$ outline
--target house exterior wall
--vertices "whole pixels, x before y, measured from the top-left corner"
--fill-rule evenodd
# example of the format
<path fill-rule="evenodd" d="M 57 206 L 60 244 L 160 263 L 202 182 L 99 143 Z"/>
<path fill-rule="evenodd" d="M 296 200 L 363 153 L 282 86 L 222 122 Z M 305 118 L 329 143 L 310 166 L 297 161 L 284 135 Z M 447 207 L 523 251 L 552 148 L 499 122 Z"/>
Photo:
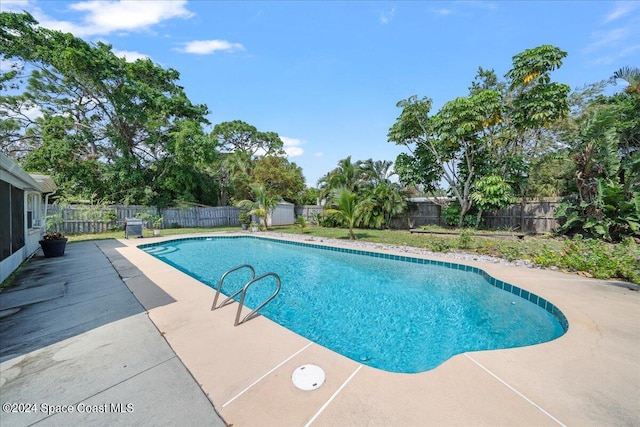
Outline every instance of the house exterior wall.
<path fill-rule="evenodd" d="M 38 250 L 41 237 L 44 232 L 44 222 L 43 187 L 52 192 L 52 181 L 46 176 L 47 184 L 38 181 L 24 171 L 1 152 L 0 154 L 0 282 L 4 281 L 22 262 Z"/>

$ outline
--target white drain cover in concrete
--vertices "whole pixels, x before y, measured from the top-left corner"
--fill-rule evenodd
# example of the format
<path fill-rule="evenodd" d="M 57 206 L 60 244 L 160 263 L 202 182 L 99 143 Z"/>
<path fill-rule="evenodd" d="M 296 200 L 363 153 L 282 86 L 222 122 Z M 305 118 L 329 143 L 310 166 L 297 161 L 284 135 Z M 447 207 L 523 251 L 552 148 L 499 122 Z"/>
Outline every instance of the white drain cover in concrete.
<path fill-rule="evenodd" d="M 299 389 L 307 391 L 314 390 L 320 387 L 325 381 L 326 376 L 324 370 L 318 366 L 310 364 L 306 364 L 295 369 L 292 375 L 292 382 Z"/>

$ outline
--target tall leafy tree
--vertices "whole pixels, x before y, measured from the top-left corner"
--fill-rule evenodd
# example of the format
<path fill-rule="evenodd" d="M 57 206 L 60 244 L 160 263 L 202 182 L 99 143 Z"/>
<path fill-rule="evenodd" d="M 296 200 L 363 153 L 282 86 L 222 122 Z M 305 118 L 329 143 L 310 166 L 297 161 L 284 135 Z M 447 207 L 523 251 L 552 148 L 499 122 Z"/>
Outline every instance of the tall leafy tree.
<path fill-rule="evenodd" d="M 407 147 L 409 154 L 403 153 L 396 161 L 401 181 L 406 184 L 422 184 L 429 190 L 436 190 L 443 180 L 460 207 L 459 226 L 463 223 L 464 217 L 473 207 L 472 192 L 475 182 L 485 176 L 496 175 L 503 176 L 510 185 L 524 186 L 523 179 L 526 173 L 526 153 L 537 144 L 538 134 L 553 121 L 565 116 L 568 111 L 568 86 L 550 81 L 550 72 L 560 67 L 566 53 L 555 47 L 546 45 L 527 50 L 513 57 L 513 67 L 506 75 L 507 83 L 499 82 L 492 70 L 479 69 L 478 75 L 470 88 L 470 95 L 449 101 L 435 115 L 430 115 L 431 99 L 413 96 L 396 104 L 403 111 L 389 131 L 388 141 Z"/>
<path fill-rule="evenodd" d="M 255 162 L 254 177 L 255 182 L 264 186 L 267 190 L 269 194 L 277 194 L 285 200 L 289 202 L 295 203 L 303 192 L 305 188 L 305 181 L 302 173 L 302 169 L 293 162 L 289 162 L 286 158 L 275 156 L 266 156 L 257 159 Z"/>
<path fill-rule="evenodd" d="M 418 100 L 416 96 L 400 102 L 398 106 L 403 108 L 403 112 L 389 131 L 389 140 L 410 147 L 416 160 L 416 154 L 427 154 L 427 159 L 420 163 L 430 163 L 427 175 L 432 181 L 428 185 L 436 189 L 435 179 L 443 179 L 461 206 L 460 222 L 471 208 L 472 202 L 470 194 L 476 174 L 477 160 L 491 144 L 493 136 L 490 127 L 496 116 L 499 116 L 499 94 L 492 90 L 484 90 L 469 97 L 460 97 L 445 104 L 435 116 L 428 116 L 432 100 L 425 98 Z M 421 150 L 413 150 L 414 145 L 420 146 Z"/>
<path fill-rule="evenodd" d="M 8 67 L 0 70 L 0 150 L 14 160 L 21 160 L 32 148 L 38 142 L 38 134 L 32 130 L 38 126 L 36 120 L 41 115 L 37 106 L 27 94 L 20 92 L 21 87 L 24 83 L 24 65 L 17 62 L 7 63 Z"/>
<path fill-rule="evenodd" d="M 197 200 L 204 185 L 199 165 L 210 162 L 215 152 L 215 142 L 203 134 L 201 125 L 206 123 L 207 106 L 192 104 L 178 84 L 179 73 L 172 69 L 165 69 L 146 59 L 129 63 L 113 54 L 110 46 L 103 43 L 90 44 L 72 35 L 40 27 L 30 14 L 0 13 L 0 53 L 3 60 L 19 62 L 27 85 L 16 89 L 22 97 L 41 111 L 42 115 L 29 129 L 22 122 L 20 131 L 14 133 L 15 141 L 29 135 L 26 166 L 61 175 L 68 182 L 87 183 L 74 174 L 84 161 L 87 165 L 78 169 L 85 171 L 98 162 L 102 167 L 95 168 L 94 178 L 103 184 L 81 190 L 100 194 L 100 198 L 120 202 L 163 205 L 172 200 Z M 59 159 L 39 154 L 40 149 L 52 154 L 65 152 L 73 156 L 67 159 L 73 168 L 62 168 Z M 16 103 L 20 98 L 3 98 L 0 110 L 15 111 L 20 108 Z M 56 122 L 57 131 L 53 134 L 45 130 Z M 68 191 L 79 190 L 82 185 L 68 186 Z M 15 123 L 15 116 L 4 118 Z M 64 118 L 64 127 L 58 120 Z"/>
<path fill-rule="evenodd" d="M 250 153 L 242 151 L 236 151 L 229 153 L 221 153 L 217 162 L 209 167 L 218 183 L 219 189 L 219 205 L 224 206 L 229 205 L 230 197 L 236 200 L 249 199 L 251 192 L 250 185 L 252 181 L 254 162 L 251 157 Z"/>
<path fill-rule="evenodd" d="M 471 197 L 478 209 L 476 224 L 477 228 L 481 220 L 482 212 L 487 211 L 501 209 L 516 201 L 513 195 L 511 186 L 507 183 L 503 177 L 495 175 L 488 175 L 479 179 L 475 184 Z"/>
<path fill-rule="evenodd" d="M 210 134 L 211 138 L 217 141 L 220 154 L 220 160 L 214 164 L 213 169 L 218 181 L 220 189 L 220 205 L 226 205 L 230 199 L 240 200 L 249 198 L 251 193 L 251 185 L 255 183 L 267 184 L 264 179 L 256 179 L 255 174 L 258 161 L 263 158 L 277 159 L 281 160 L 267 160 L 281 165 L 283 159 L 286 163 L 282 140 L 277 133 L 258 131 L 256 127 L 240 120 L 217 123 Z M 281 192 L 282 188 L 274 189 L 277 192 Z M 279 170 L 286 175 L 285 169 Z M 283 175 L 277 179 L 284 179 Z M 271 191 L 268 184 L 266 188 Z"/>
<path fill-rule="evenodd" d="M 216 138 L 219 144 L 219 150 L 224 153 L 228 153 L 240 151 L 248 153 L 253 157 L 257 156 L 284 155 L 283 143 L 278 134 L 274 132 L 268 132 L 258 131 L 256 127 L 244 122 L 240 120 L 235 120 L 216 124 L 213 129 L 211 135 Z"/>
<path fill-rule="evenodd" d="M 623 69 L 614 73 L 613 79 L 627 77 L 629 84 L 624 92 L 607 97 L 603 96 L 592 98 L 588 104 L 573 117 L 575 126 L 567 128 L 563 136 L 570 146 L 574 160 L 574 177 L 577 193 L 576 198 L 566 200 L 558 210 L 557 215 L 563 223 L 559 231 L 571 234 L 579 232 L 590 236 L 614 241 L 618 241 L 630 236 L 640 237 L 640 114 L 640 92 L 635 90 L 634 75 L 632 69 Z"/>

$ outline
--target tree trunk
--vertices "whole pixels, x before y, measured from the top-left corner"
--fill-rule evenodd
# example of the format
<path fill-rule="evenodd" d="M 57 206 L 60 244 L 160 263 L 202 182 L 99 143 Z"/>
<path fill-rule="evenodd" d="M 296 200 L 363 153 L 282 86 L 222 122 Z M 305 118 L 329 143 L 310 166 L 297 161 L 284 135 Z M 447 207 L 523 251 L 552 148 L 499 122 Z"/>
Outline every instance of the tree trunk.
<path fill-rule="evenodd" d="M 480 223 L 483 211 L 482 209 L 479 209 L 476 220 L 476 224 L 475 228 L 479 228 Z"/>

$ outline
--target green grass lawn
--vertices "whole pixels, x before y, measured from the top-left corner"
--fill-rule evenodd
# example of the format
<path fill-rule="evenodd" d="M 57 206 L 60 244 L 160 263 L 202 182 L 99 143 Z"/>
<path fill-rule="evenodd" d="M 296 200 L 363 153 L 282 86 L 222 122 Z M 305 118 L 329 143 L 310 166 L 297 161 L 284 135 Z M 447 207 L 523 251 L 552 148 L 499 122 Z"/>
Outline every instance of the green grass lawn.
<path fill-rule="evenodd" d="M 234 226 L 232 227 L 200 228 L 175 228 L 163 229 L 159 232 L 161 236 L 165 236 L 185 234 L 226 231 L 239 231 L 238 227 Z M 66 235 L 69 243 L 82 241 L 95 240 L 114 239 L 125 238 L 125 231 L 112 231 L 112 232 L 89 234 Z M 153 230 L 151 229 L 143 228 L 143 237 L 153 237 Z"/>
<path fill-rule="evenodd" d="M 600 241 L 565 238 L 547 235 L 529 236 L 522 240 L 475 236 L 473 230 L 461 230 L 456 234 L 443 235 L 413 234 L 406 230 L 390 230 L 356 229 L 355 234 L 358 240 L 383 244 L 410 246 L 436 252 L 460 252 L 494 256 L 512 261 L 519 260 L 529 260 L 543 267 L 556 267 L 569 271 L 583 271 L 586 275 L 602 279 L 620 279 L 640 284 L 640 246 L 630 239 L 622 244 L 612 244 Z M 270 227 L 274 232 L 348 240 L 347 229 L 320 227 L 308 227 L 303 230 L 296 226 Z M 199 228 L 178 228 L 161 230 L 161 236 L 209 232 L 232 231 L 239 231 L 239 227 Z M 107 233 L 74 235 L 67 236 L 70 242 L 116 238 L 124 238 L 124 231 Z M 145 228 L 144 237 L 153 236 L 153 231 Z M 438 228 L 430 228 L 436 232 Z"/>
<path fill-rule="evenodd" d="M 473 253 L 496 256 L 510 260 L 530 258 L 526 255 L 534 255 L 539 252 L 541 247 L 547 247 L 553 249 L 560 249 L 563 245 L 562 240 L 543 236 L 528 237 L 524 240 L 483 237 L 474 236 L 472 230 L 465 230 L 466 237 L 461 237 L 461 233 L 444 235 L 413 234 L 406 230 L 383 230 L 362 229 L 354 230 L 356 237 L 360 240 L 383 244 L 411 246 L 437 252 L 460 252 Z M 302 234 L 337 239 L 348 240 L 348 235 L 345 229 L 318 227 L 309 227 L 303 231 L 297 227 L 271 227 L 272 231 L 295 234 Z"/>

